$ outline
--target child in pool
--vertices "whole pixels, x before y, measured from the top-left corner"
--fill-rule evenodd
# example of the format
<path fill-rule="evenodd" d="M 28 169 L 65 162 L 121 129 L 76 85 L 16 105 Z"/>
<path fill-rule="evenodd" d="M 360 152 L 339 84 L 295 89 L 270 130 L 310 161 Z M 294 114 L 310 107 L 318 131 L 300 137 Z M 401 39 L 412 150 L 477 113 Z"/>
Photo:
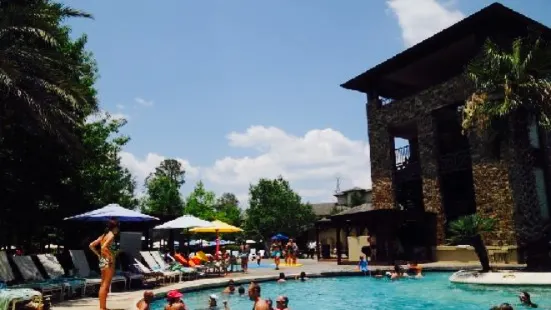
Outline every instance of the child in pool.
<path fill-rule="evenodd" d="M 365 274 L 363 275 L 367 275 L 369 271 L 368 268 L 368 263 L 366 259 L 362 256 L 360 256 L 360 260 L 358 266 L 359 270 Z"/>

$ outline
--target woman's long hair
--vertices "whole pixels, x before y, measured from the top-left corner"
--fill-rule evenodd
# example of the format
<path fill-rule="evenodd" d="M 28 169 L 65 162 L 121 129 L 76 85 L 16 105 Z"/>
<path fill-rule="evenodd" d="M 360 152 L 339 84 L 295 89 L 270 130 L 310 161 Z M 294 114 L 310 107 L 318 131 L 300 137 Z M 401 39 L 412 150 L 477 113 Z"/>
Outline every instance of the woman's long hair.
<path fill-rule="evenodd" d="M 111 231 L 112 231 L 116 228 L 119 228 L 119 221 L 115 218 L 111 218 L 106 224 L 106 229 L 105 227 L 104 235 Z"/>

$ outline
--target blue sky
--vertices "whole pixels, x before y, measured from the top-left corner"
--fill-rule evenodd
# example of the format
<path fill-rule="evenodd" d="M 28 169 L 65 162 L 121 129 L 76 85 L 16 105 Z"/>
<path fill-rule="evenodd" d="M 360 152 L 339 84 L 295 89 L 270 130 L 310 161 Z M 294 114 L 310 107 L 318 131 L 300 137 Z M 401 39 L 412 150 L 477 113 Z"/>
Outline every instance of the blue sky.
<path fill-rule="evenodd" d="M 89 37 L 89 48 L 97 58 L 101 77 L 97 85 L 102 108 L 116 117 L 124 115 L 129 121 L 124 131 L 133 138 L 121 157 L 140 182 L 165 157 L 180 158 L 188 170 L 188 181 L 182 191 L 188 193 L 197 180 L 203 180 L 207 187 L 217 192 L 234 192 L 245 202 L 249 183 L 261 177 L 273 177 L 282 174 L 305 199 L 313 202 L 330 201 L 337 177 L 341 178 L 341 188 L 354 186 L 371 187 L 364 95 L 339 88 L 339 84 L 494 1 L 482 0 L 437 1 L 433 0 L 308 0 L 248 1 L 242 0 L 184 1 L 180 0 L 150 1 L 117 0 L 113 1 L 64 1 L 71 5 L 94 14 L 95 20 L 70 21 L 75 34 L 86 33 Z M 499 2 L 551 26 L 551 0 L 511 0 Z"/>

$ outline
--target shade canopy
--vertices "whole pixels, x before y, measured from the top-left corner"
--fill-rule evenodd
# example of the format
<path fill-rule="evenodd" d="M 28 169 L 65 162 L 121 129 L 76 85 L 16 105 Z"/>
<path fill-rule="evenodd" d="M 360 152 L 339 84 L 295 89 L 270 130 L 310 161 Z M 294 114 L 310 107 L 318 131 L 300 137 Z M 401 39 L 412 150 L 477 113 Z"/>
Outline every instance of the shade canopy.
<path fill-rule="evenodd" d="M 290 239 L 286 236 L 280 233 L 277 234 L 271 237 L 272 240 L 286 240 Z"/>
<path fill-rule="evenodd" d="M 110 204 L 102 208 L 77 215 L 70 217 L 64 218 L 64 220 L 71 220 L 88 221 L 92 222 L 97 221 L 107 221 L 112 218 L 116 218 L 119 222 L 143 222 L 159 220 L 158 218 L 151 216 L 132 210 L 124 208 L 117 204 Z"/>
<path fill-rule="evenodd" d="M 210 227 L 213 225 L 212 223 L 198 218 L 191 215 L 185 215 L 155 227 L 154 229 L 185 229 L 201 227 Z"/>
<path fill-rule="evenodd" d="M 191 232 L 198 233 L 234 233 L 243 231 L 242 229 L 223 222 L 222 221 L 214 220 L 209 227 L 198 227 L 190 229 Z"/>

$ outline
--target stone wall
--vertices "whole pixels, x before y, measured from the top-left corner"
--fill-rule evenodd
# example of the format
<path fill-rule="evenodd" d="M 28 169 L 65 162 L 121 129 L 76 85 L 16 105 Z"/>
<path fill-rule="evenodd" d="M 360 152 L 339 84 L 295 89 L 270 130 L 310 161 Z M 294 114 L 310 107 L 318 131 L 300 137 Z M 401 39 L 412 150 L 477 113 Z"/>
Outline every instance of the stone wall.
<path fill-rule="evenodd" d="M 394 194 L 392 182 L 392 172 L 394 164 L 394 149 L 393 140 L 389 133 L 388 127 L 414 122 L 417 126 L 419 145 L 419 152 L 423 183 L 424 209 L 429 212 L 437 213 L 437 240 L 439 244 L 444 243 L 445 237 L 444 229 L 446 220 L 442 205 L 438 176 L 438 163 L 434 145 L 435 143 L 433 125 L 432 111 L 443 106 L 464 101 L 470 93 L 471 86 L 461 77 L 456 77 L 446 82 L 421 92 L 416 95 L 381 106 L 375 100 L 368 103 L 368 126 L 370 142 L 370 153 L 373 189 L 373 205 L 375 209 L 394 208 Z M 513 223 L 513 202 L 510 188 L 506 160 L 485 160 L 483 152 L 479 152 L 481 148 L 476 146 L 472 149 L 473 161 L 473 181 L 475 189 L 475 198 L 477 205 L 477 211 L 484 215 L 498 218 L 498 227 L 495 233 L 490 234 L 485 238 L 491 243 L 498 239 L 507 244 L 514 244 Z"/>

